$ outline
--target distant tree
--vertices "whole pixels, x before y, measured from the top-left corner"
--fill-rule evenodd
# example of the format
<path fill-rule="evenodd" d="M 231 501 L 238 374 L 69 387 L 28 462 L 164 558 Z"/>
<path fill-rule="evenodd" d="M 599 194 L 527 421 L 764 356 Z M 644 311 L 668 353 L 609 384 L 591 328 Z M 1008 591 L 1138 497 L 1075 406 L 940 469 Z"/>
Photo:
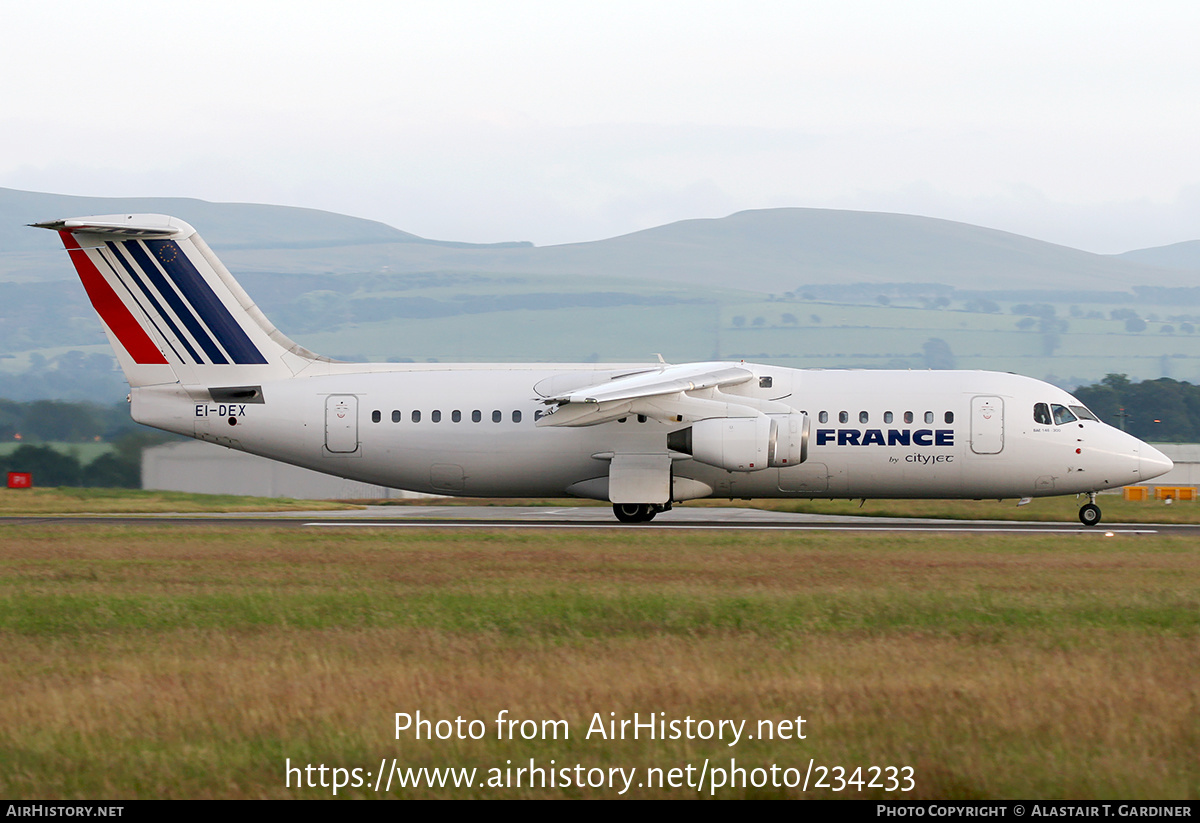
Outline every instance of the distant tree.
<path fill-rule="evenodd" d="M 1145 331 L 1147 327 L 1146 321 L 1136 316 L 1125 319 L 1125 328 L 1127 332 L 1136 333 Z"/>
<path fill-rule="evenodd" d="M 781 322 L 786 325 L 798 325 L 798 318 L 794 314 L 790 313 L 784 313 L 781 317 Z"/>
<path fill-rule="evenodd" d="M 761 316 L 756 316 L 752 322 L 753 326 L 760 327 L 765 326 L 766 322 L 765 317 Z"/>
<path fill-rule="evenodd" d="M 1194 441 L 1200 434 L 1200 387 L 1166 378 L 1133 383 L 1123 374 L 1109 374 L 1099 384 L 1077 388 L 1074 394 L 1103 420 L 1113 425 L 1120 425 L 1123 419 L 1127 431 L 1146 440 L 1183 442 Z"/>
<path fill-rule="evenodd" d="M 732 322 L 735 327 L 740 328 L 746 326 L 746 320 L 745 316 L 738 315 L 732 318 Z"/>
<path fill-rule="evenodd" d="M 1108 387 L 1119 393 L 1127 390 L 1132 384 L 1130 380 L 1126 374 L 1119 374 L 1109 373 L 1106 377 L 1101 380 L 1101 385 Z"/>
<path fill-rule="evenodd" d="M 1026 316 L 1017 321 L 1016 325 L 1017 329 L 1026 330 L 1032 329 L 1037 324 L 1037 320 L 1031 316 Z"/>
<path fill-rule="evenodd" d="M 819 324 L 822 322 L 822 318 L 818 315 L 814 314 L 810 314 L 810 322 L 814 324 Z"/>
<path fill-rule="evenodd" d="M 7 471 L 28 472 L 32 473 L 35 486 L 79 486 L 81 477 L 81 468 L 80 461 L 72 455 L 61 453 L 50 447 L 22 444 L 3 462 L 8 466 Z"/>
<path fill-rule="evenodd" d="M 1184 322 L 1180 324 L 1179 330 L 1183 333 L 1188 334 L 1194 333 L 1194 327 L 1192 323 L 1188 322 Z"/>
<path fill-rule="evenodd" d="M 141 474 L 140 459 L 134 460 L 110 453 L 100 456 L 82 468 L 81 475 L 82 485 L 93 487 L 116 488 L 141 488 Z"/>
<path fill-rule="evenodd" d="M 931 369 L 953 369 L 956 365 L 956 360 L 949 345 L 945 340 L 938 338 L 931 338 L 922 345 L 925 367 Z"/>
<path fill-rule="evenodd" d="M 881 294 L 877 296 L 876 301 L 879 304 L 883 306 L 890 306 L 890 298 L 885 295 Z"/>
<path fill-rule="evenodd" d="M 1138 318 L 1138 314 L 1135 310 L 1128 308 L 1118 308 L 1110 311 L 1110 318 L 1114 320 L 1128 320 Z"/>
<path fill-rule="evenodd" d="M 1171 335 L 1175 334 L 1175 327 L 1169 324 L 1165 324 L 1160 328 L 1159 333 L 1167 335 Z"/>
<path fill-rule="evenodd" d="M 984 313 L 996 313 L 1001 311 L 1000 306 L 992 300 L 984 299 L 975 299 L 967 301 L 963 307 L 969 312 Z"/>

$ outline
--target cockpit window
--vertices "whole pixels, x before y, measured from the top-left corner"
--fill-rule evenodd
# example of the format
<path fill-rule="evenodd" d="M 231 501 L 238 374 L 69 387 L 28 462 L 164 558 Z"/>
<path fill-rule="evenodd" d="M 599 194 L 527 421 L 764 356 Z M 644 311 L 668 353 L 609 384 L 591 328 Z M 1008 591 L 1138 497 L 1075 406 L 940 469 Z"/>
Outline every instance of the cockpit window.
<path fill-rule="evenodd" d="M 1076 416 L 1065 406 L 1058 404 L 1052 404 L 1052 411 L 1055 424 L 1061 425 L 1078 420 Z"/>
<path fill-rule="evenodd" d="M 1089 420 L 1098 421 L 1098 418 L 1084 406 L 1077 405 L 1073 405 L 1069 407 L 1080 420 Z"/>
<path fill-rule="evenodd" d="M 1044 425 L 1051 425 L 1052 421 L 1049 408 L 1046 403 L 1035 403 L 1033 416 L 1036 423 Z"/>

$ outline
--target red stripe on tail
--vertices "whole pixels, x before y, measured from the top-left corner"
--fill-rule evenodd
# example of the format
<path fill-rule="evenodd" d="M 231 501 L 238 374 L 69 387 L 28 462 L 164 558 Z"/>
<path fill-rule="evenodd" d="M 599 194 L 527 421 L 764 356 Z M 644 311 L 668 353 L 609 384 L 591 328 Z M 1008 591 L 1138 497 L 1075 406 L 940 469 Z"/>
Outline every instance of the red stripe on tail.
<path fill-rule="evenodd" d="M 94 308 L 134 361 L 139 364 L 168 364 L 164 356 L 101 274 L 69 231 L 60 231 L 59 233 Z"/>

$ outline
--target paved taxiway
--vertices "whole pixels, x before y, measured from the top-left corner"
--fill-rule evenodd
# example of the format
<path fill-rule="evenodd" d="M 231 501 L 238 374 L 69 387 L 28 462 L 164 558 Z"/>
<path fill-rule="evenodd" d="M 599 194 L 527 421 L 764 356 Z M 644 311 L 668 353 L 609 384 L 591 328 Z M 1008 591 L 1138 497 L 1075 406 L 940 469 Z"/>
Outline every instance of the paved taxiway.
<path fill-rule="evenodd" d="M 105 523 L 179 525 L 219 525 L 319 528 L 541 528 L 564 529 L 601 528 L 740 530 L 810 530 L 972 533 L 1066 533 L 1095 535 L 1118 534 L 1188 534 L 1200 536 L 1200 524 L 1102 524 L 1097 527 L 1084 527 L 1077 523 L 1017 521 L 968 521 L 789 513 L 743 508 L 679 508 L 659 514 L 652 523 L 629 525 L 616 522 L 609 507 L 435 506 L 370 506 L 358 510 L 260 513 L 86 515 L 1 517 L 0 523 L 47 523 L 83 525 Z"/>

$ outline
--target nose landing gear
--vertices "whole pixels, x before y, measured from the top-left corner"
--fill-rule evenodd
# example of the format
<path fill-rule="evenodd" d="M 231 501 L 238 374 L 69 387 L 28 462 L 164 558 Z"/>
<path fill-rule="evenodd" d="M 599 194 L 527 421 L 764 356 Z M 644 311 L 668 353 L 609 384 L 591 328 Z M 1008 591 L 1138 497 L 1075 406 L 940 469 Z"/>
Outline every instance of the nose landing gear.
<path fill-rule="evenodd" d="M 1082 524 L 1086 526 L 1094 526 L 1098 525 L 1101 519 L 1101 510 L 1095 503 L 1096 493 L 1093 492 L 1089 494 L 1089 503 L 1081 507 L 1079 511 L 1079 518 Z"/>

